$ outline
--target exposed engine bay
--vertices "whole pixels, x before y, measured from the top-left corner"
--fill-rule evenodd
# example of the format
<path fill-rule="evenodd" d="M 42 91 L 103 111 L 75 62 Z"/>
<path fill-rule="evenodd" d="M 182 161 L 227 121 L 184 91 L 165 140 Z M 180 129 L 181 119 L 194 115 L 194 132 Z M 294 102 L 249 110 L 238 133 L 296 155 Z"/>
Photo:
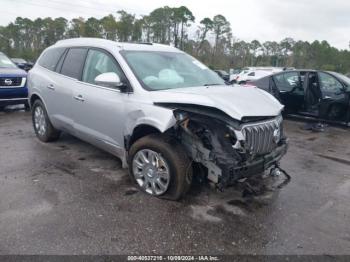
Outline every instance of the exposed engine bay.
<path fill-rule="evenodd" d="M 177 123 L 174 129 L 176 137 L 185 148 L 189 156 L 194 162 L 199 163 L 207 169 L 207 178 L 212 182 L 220 189 L 229 186 L 239 179 L 257 175 L 262 173 L 270 168 L 279 168 L 279 161 L 287 151 L 287 140 L 283 134 L 282 117 L 251 117 L 243 118 L 241 122 L 233 119 L 218 109 L 187 105 L 163 104 L 161 105 L 173 108 Z"/>

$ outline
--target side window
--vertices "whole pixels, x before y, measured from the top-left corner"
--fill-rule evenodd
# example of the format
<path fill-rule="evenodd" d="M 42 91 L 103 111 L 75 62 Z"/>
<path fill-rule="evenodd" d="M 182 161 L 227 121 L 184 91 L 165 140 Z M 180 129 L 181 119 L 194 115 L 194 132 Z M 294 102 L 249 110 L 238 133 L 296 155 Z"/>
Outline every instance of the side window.
<path fill-rule="evenodd" d="M 61 71 L 61 74 L 77 79 L 80 79 L 82 70 L 83 68 L 86 55 L 87 49 L 83 48 L 70 48 L 64 60 Z"/>
<path fill-rule="evenodd" d="M 263 78 L 262 78 L 258 80 L 255 82 L 256 86 L 268 92 L 270 92 L 269 83 L 270 77 L 265 77 Z"/>
<path fill-rule="evenodd" d="M 252 72 L 247 75 L 249 76 L 255 76 L 255 72 Z"/>
<path fill-rule="evenodd" d="M 55 72 L 60 73 L 62 66 L 62 65 L 64 61 L 68 50 L 67 51 L 67 48 L 61 56 L 57 63 L 56 67 L 55 68 Z"/>
<path fill-rule="evenodd" d="M 50 49 L 44 52 L 44 54 L 43 54 L 38 62 L 39 65 L 43 67 L 52 71 L 56 71 L 55 70 L 57 63 L 63 54 L 65 50 L 65 48 L 52 48 L 54 49 Z"/>
<path fill-rule="evenodd" d="M 343 86 L 336 78 L 329 74 L 321 72 L 319 72 L 318 75 L 319 75 L 319 79 L 320 87 L 322 91 L 331 92 L 338 92 L 342 91 L 343 87 Z"/>
<path fill-rule="evenodd" d="M 273 79 L 279 91 L 291 91 L 296 87 L 301 87 L 301 85 L 299 75 L 297 72 L 289 72 L 280 74 L 274 76 Z"/>
<path fill-rule="evenodd" d="M 99 75 L 104 73 L 113 72 L 117 74 L 120 78 L 122 81 L 124 78 L 124 76 L 120 68 L 117 64 L 115 60 L 110 56 L 104 52 L 98 50 L 90 49 L 87 56 L 84 69 L 83 72 L 82 81 L 87 83 L 94 84 L 95 84 L 95 78 Z"/>

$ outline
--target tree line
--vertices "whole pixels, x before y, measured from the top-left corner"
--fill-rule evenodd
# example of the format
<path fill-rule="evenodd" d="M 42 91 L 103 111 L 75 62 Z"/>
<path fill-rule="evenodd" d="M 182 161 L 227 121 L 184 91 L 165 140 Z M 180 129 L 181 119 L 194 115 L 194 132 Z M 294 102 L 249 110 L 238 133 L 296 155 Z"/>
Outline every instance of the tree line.
<path fill-rule="evenodd" d="M 296 41 L 290 37 L 280 41 L 267 41 L 262 43 L 257 40 L 248 42 L 237 39 L 233 36 L 230 23 L 224 16 L 219 14 L 211 18 L 207 17 L 196 23 L 194 13 L 185 6 L 173 8 L 166 6 L 154 10 L 149 14 L 140 17 L 122 10 L 99 19 L 92 17 L 85 19 L 81 17 L 75 18 L 69 21 L 63 17 L 55 18 L 38 18 L 34 20 L 18 17 L 6 26 L 0 26 L 0 50 L 11 57 L 21 57 L 31 60 L 35 60 L 45 48 L 62 39 L 77 37 L 96 37 L 125 42 L 153 42 L 173 45 L 192 55 L 213 68 L 219 69 L 240 68 L 247 66 L 272 66 L 319 69 L 336 71 L 346 73 L 350 72 L 350 52 L 346 50 L 340 50 L 332 46 L 326 41 L 315 41 L 311 43 L 306 41 Z"/>

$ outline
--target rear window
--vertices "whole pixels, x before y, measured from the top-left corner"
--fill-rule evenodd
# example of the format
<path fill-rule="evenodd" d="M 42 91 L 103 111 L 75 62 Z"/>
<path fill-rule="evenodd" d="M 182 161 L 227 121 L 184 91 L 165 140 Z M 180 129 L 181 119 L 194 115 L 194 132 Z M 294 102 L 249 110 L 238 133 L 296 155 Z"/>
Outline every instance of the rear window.
<path fill-rule="evenodd" d="M 301 87 L 301 84 L 298 72 L 287 72 L 285 73 L 284 73 L 273 76 L 274 81 L 279 91 L 291 91 L 295 89 L 295 87 Z"/>
<path fill-rule="evenodd" d="M 65 48 L 53 48 L 55 49 L 50 49 L 44 52 L 44 53 L 41 57 L 38 62 L 39 65 L 52 71 L 54 71 L 56 67 L 58 61 L 64 52 L 65 50 Z"/>
<path fill-rule="evenodd" d="M 269 85 L 270 81 L 270 77 L 266 77 L 262 78 L 254 82 L 253 83 L 253 84 L 262 89 L 266 91 L 270 92 L 270 88 Z"/>
<path fill-rule="evenodd" d="M 87 51 L 87 49 L 85 48 L 70 48 L 64 60 L 61 71 L 61 74 L 77 79 L 81 78 L 82 71 L 84 64 Z"/>

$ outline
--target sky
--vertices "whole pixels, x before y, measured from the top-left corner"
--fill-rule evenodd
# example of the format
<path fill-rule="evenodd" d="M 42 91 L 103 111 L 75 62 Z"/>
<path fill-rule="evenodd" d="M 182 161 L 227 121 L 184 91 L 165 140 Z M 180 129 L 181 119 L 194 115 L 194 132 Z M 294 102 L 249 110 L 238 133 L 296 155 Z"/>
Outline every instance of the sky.
<path fill-rule="evenodd" d="M 1 11 L 0 25 L 6 25 L 11 22 L 18 16 L 34 19 L 38 17 L 64 17 L 68 19 L 75 17 L 94 17 L 99 18 L 122 9 L 138 16 L 148 14 L 156 8 L 167 5 L 171 7 L 186 6 L 194 13 L 197 25 L 203 17 L 212 17 L 218 14 L 224 15 L 231 24 L 233 35 L 240 40 L 250 41 L 256 39 L 260 41 L 279 41 L 289 36 L 297 40 L 305 40 L 309 41 L 320 40 L 326 40 L 332 45 L 341 49 L 349 49 L 350 34 L 350 0 L 344 0 L 228 0 L 143 0 L 69 0 L 0 0 Z"/>

